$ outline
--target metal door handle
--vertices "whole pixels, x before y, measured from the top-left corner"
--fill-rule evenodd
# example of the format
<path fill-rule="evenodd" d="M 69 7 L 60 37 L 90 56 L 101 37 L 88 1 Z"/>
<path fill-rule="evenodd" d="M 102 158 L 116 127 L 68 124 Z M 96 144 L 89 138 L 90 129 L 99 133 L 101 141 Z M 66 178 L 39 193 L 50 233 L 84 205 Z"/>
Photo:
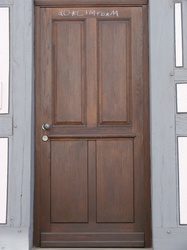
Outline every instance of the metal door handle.
<path fill-rule="evenodd" d="M 45 122 L 42 126 L 42 129 L 45 130 L 49 130 L 51 126 L 50 124 L 46 123 Z"/>

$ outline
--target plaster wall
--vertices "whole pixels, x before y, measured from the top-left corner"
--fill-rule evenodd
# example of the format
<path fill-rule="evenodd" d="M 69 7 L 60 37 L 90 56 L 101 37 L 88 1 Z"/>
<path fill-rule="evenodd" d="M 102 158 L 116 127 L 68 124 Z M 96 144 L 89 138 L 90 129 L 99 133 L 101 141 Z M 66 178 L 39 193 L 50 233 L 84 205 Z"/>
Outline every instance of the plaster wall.
<path fill-rule="evenodd" d="M 185 115 L 176 115 L 176 82 L 187 80 L 186 75 L 186 65 L 181 69 L 175 69 L 174 26 L 174 3 L 182 1 L 162 0 L 150 0 L 149 24 L 150 40 L 150 102 L 151 106 L 150 110 L 151 116 L 151 155 L 152 187 L 152 210 L 153 248 L 156 250 L 183 250 L 187 249 L 187 240 L 186 236 L 187 230 L 187 226 L 179 226 L 179 206 L 178 183 L 177 143 L 177 135 L 187 136 L 186 130 L 184 134 L 184 128 L 187 120 Z M 186 1 L 183 1 L 184 7 L 186 6 Z M 187 55 L 184 54 L 185 61 Z M 186 48 L 185 42 L 183 47 Z"/>
<path fill-rule="evenodd" d="M 34 16 L 33 13 L 33 0 L 0 0 L 0 7 L 10 7 L 10 62 L 10 111 L 8 115 L 0 115 L 0 137 L 9 137 L 9 160 L 8 183 L 8 200 L 7 221 L 7 225 L 0 225 L 0 249 L 13 250 L 26 250 L 31 248 L 32 229 L 33 199 L 33 130 L 34 126 L 33 115 L 33 80 L 34 76 L 33 57 L 33 36 L 34 38 L 33 29 Z"/>

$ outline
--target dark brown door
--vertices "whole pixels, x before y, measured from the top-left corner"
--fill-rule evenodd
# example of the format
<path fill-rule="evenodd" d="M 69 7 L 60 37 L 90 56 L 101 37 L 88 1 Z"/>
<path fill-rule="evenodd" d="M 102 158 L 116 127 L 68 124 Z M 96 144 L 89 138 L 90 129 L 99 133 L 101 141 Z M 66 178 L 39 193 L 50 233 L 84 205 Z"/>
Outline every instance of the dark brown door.
<path fill-rule="evenodd" d="M 36 190 L 36 235 L 42 247 L 144 247 L 150 220 L 147 209 L 149 190 L 147 169 L 148 155 L 148 131 L 147 124 L 148 116 L 147 99 L 147 59 L 144 44 L 147 37 L 144 13 L 145 9 L 141 7 L 98 7 L 93 8 L 40 8 L 37 13 L 36 56 Z M 42 123 L 46 128 L 42 129 Z"/>

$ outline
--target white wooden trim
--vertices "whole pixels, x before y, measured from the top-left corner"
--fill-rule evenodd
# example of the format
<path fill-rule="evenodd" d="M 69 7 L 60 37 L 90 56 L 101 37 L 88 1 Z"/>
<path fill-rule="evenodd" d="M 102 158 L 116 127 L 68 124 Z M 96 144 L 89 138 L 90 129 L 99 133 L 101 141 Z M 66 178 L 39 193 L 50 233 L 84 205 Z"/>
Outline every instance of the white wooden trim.
<path fill-rule="evenodd" d="M 13 135 L 12 134 L 13 124 L 13 120 L 11 115 L 6 115 L 1 117 L 0 118 L 0 137 L 9 136 Z"/>
<path fill-rule="evenodd" d="M 7 250 L 29 250 L 29 235 L 28 228 L 17 228 L 3 227 L 5 228 L 0 228 L 0 249 Z"/>
<path fill-rule="evenodd" d="M 153 239 L 154 237 L 154 227 L 176 227 L 177 221 L 177 210 L 176 206 L 177 202 L 176 176 L 175 155 L 175 103 L 174 99 L 175 93 L 175 89 L 173 76 L 174 62 L 174 38 L 173 17 L 174 19 L 173 4 L 170 0 L 152 0 L 150 3 L 150 21 L 149 25 L 150 29 L 150 89 L 151 111 L 151 143 L 152 187 L 153 230 Z"/>
<path fill-rule="evenodd" d="M 177 135 L 187 133 L 185 127 L 187 116 L 176 114 L 176 82 L 185 82 L 186 70 L 182 69 L 175 69 L 174 46 L 174 1 L 166 0 L 150 0 L 150 21 L 149 25 L 150 29 L 150 73 L 151 127 L 151 145 L 152 179 L 152 207 L 153 229 L 153 250 L 181 250 L 186 249 L 187 243 L 186 237 L 187 233 L 187 226 L 179 226 L 179 208 L 178 185 L 177 147 Z"/>
<path fill-rule="evenodd" d="M 0 0 L 0 6 L 3 7 L 1 6 L 6 6 L 6 7 L 14 4 L 14 0 Z"/>
<path fill-rule="evenodd" d="M 185 250 L 187 246 L 186 228 L 155 228 L 154 231 L 154 250 Z"/>
<path fill-rule="evenodd" d="M 176 135 L 179 136 L 187 136 L 187 114 L 177 114 L 176 117 Z"/>
<path fill-rule="evenodd" d="M 10 7 L 11 25 L 10 45 L 11 63 L 10 94 L 11 94 L 10 111 L 9 115 L 0 117 L 0 135 L 7 135 L 9 138 L 9 166 L 8 189 L 8 212 L 7 225 L 0 225 L 0 249 L 13 250 L 26 250 L 31 249 L 32 243 L 32 224 L 33 202 L 33 137 L 34 122 L 33 119 L 33 80 L 34 76 L 33 57 L 33 48 L 34 44 L 33 39 L 34 36 L 33 31 L 34 16 L 33 18 L 33 0 L 0 0 L 0 7 L 6 6 Z"/>
<path fill-rule="evenodd" d="M 182 69 L 176 69 L 175 72 L 175 81 L 181 83 L 179 82 L 183 82 L 186 81 L 187 83 L 187 80 L 184 79 L 187 79 L 187 69 L 180 68 Z"/>

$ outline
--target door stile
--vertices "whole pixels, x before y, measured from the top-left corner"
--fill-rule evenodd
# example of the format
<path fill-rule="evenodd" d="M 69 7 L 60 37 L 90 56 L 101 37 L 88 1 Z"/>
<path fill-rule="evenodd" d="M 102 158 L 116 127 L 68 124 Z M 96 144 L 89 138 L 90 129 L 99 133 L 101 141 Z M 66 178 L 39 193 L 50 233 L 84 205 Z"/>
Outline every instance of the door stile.
<path fill-rule="evenodd" d="M 134 16 L 134 21 L 132 24 L 132 29 L 138 40 L 132 45 L 134 49 L 132 55 L 132 68 L 134 73 L 132 75 L 132 82 L 136 83 L 134 84 L 132 89 L 133 97 L 133 110 L 132 114 L 134 123 L 132 132 L 136 134 L 134 141 L 134 164 L 135 168 L 134 177 L 134 187 L 136 195 L 139 190 L 141 195 L 136 196 L 135 203 L 135 211 L 136 219 L 138 222 L 140 228 L 144 228 L 144 221 L 142 215 L 144 212 L 144 194 L 143 196 L 144 188 L 144 173 L 143 150 L 144 141 L 143 134 L 144 119 L 143 114 L 143 78 L 142 80 L 143 74 L 142 57 L 143 49 L 142 51 L 143 41 L 142 35 L 143 33 L 143 29 L 142 22 L 137 21 L 142 19 L 142 12 L 141 8 L 136 8 L 138 9 L 133 9 L 134 13 L 133 18 Z M 135 39 L 131 42 L 135 41 Z"/>
<path fill-rule="evenodd" d="M 41 196 L 40 201 L 41 199 L 41 205 L 40 203 L 42 213 L 41 214 L 41 230 L 46 230 L 46 229 L 50 231 L 51 227 L 50 221 L 51 217 L 50 205 L 50 201 L 51 193 L 50 195 L 51 189 L 51 182 L 50 177 L 51 173 L 50 166 L 50 146 L 51 142 L 48 141 L 43 143 L 41 149 L 41 154 L 46 156 L 41 158 L 41 171 L 42 173 L 40 178 L 41 186 Z"/>
<path fill-rule="evenodd" d="M 96 194 L 96 141 L 88 141 L 88 179 L 89 193 L 88 197 L 89 207 L 89 223 L 93 225 L 95 225 L 96 219 L 96 199 L 97 201 Z"/>
<path fill-rule="evenodd" d="M 43 17 L 41 21 L 41 45 L 42 43 L 41 50 L 41 62 L 42 60 L 41 67 L 41 97 L 40 97 L 42 102 L 40 103 L 42 104 L 41 108 L 42 108 L 40 112 L 41 112 L 42 121 L 41 126 L 43 123 L 47 123 L 52 124 L 53 120 L 53 101 L 52 93 L 53 89 L 50 83 L 54 81 L 52 69 L 53 69 L 52 64 L 53 63 L 51 59 L 52 59 L 52 30 L 53 20 L 50 19 L 50 14 L 48 10 L 48 9 L 43 8 L 45 9 L 41 9 L 41 16 Z M 40 131 L 42 135 L 46 134 L 48 132 L 46 131 L 43 132 L 41 127 Z M 52 104 L 52 105 L 49 105 L 49 103 Z"/>
<path fill-rule="evenodd" d="M 96 101 L 98 97 L 97 96 L 97 39 L 96 41 L 97 35 L 96 20 L 93 18 L 91 18 L 86 20 L 86 69 L 86 74 L 87 94 L 87 127 L 89 128 L 93 127 L 97 127 L 97 101 Z"/>
<path fill-rule="evenodd" d="M 35 65 L 35 85 L 34 89 L 35 95 L 35 144 L 35 161 L 34 182 L 34 230 L 33 241 L 34 245 L 38 246 L 40 242 L 40 227 L 41 223 L 40 216 L 40 196 L 41 192 L 40 187 L 40 180 L 41 170 L 40 171 L 41 162 L 40 164 L 41 156 L 40 158 L 41 146 L 40 140 L 41 135 L 40 131 L 38 127 L 41 123 L 41 119 L 40 113 L 41 103 L 40 94 L 39 95 L 36 93 L 40 93 L 40 68 L 41 62 L 40 52 L 40 48 L 41 42 L 40 44 L 41 24 L 40 20 L 41 16 L 41 8 L 39 7 L 35 7 L 35 28 L 34 26 L 35 32 L 35 49 L 34 47 L 35 53 L 34 61 Z"/>
<path fill-rule="evenodd" d="M 51 58 L 52 54 L 52 41 L 51 43 L 52 35 L 52 22 L 49 16 L 48 10 L 44 8 L 41 11 L 42 20 L 41 18 L 41 45 L 42 43 L 41 50 L 41 62 L 42 60 L 41 67 L 41 90 L 40 94 L 41 102 L 41 107 L 40 114 L 42 118 L 40 125 L 38 127 L 41 133 L 40 137 L 41 149 L 41 174 L 40 178 L 41 192 L 41 198 L 40 208 L 42 212 L 41 215 L 41 229 L 46 228 L 50 231 L 50 188 L 51 184 L 50 179 L 50 146 L 51 142 L 49 141 L 44 142 L 42 139 L 43 136 L 47 136 L 47 131 L 42 130 L 42 124 L 47 123 L 52 124 L 52 111 L 53 105 L 49 105 L 48 103 L 52 103 L 52 91 L 51 82 L 53 81 L 52 72 L 52 62 Z"/>
<path fill-rule="evenodd" d="M 151 247 L 152 245 L 152 231 L 151 224 L 152 226 L 151 209 L 151 172 L 150 165 L 151 167 L 150 158 L 150 108 L 149 110 L 150 105 L 149 96 L 149 40 L 148 42 L 149 34 L 149 30 L 148 25 L 149 21 L 148 10 L 148 6 L 144 6 L 142 7 L 143 11 L 143 35 L 144 33 L 143 40 L 143 61 L 142 63 L 143 67 L 144 97 L 144 105 L 143 103 L 144 111 L 144 118 L 145 116 L 144 123 L 144 157 L 144 181 L 145 179 L 144 186 L 145 216 L 144 220 L 145 226 L 145 247 Z"/>

